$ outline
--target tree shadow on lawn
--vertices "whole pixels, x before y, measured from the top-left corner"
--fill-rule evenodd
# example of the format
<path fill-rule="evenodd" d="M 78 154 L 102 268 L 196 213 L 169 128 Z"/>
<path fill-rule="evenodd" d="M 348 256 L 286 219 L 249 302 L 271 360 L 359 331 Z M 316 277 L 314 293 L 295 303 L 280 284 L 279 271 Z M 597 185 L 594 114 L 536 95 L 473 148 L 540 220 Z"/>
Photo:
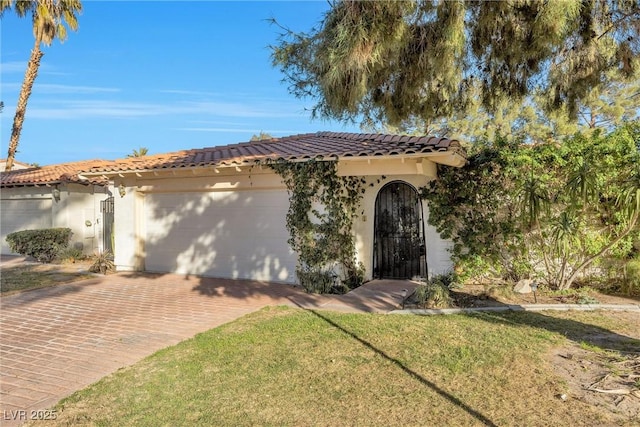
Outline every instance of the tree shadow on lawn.
<path fill-rule="evenodd" d="M 516 303 L 505 303 L 489 296 L 485 296 L 479 299 L 477 295 L 468 294 L 463 292 L 456 292 L 456 303 L 461 305 L 462 314 L 487 322 L 506 325 L 535 327 L 559 334 L 578 344 L 584 343 L 602 350 L 608 350 L 622 352 L 640 353 L 640 339 L 620 334 L 599 326 L 576 320 L 544 314 L 544 309 L 534 311 L 528 310 Z M 568 312 L 578 313 L 603 311 L 596 309 L 590 309 L 588 305 L 582 305 L 573 303 L 574 309 L 565 307 L 555 312 L 559 313 Z M 433 309 L 430 314 L 414 313 L 418 315 L 453 314 L 444 309 Z M 637 316 L 640 321 L 640 312 L 628 310 L 627 314 L 631 317 Z M 527 304 L 531 308 L 535 308 L 536 304 Z M 617 314 L 625 311 L 610 311 Z M 548 309 L 548 314 L 555 311 Z M 553 306 L 554 302 L 548 305 Z"/>
<path fill-rule="evenodd" d="M 330 325 L 352 338 L 367 348 L 393 364 L 403 371 L 407 375 L 429 388 L 452 404 L 460 408 L 466 412 L 471 416 L 487 426 L 496 426 L 496 424 L 479 411 L 471 407 L 455 396 L 447 392 L 434 383 L 408 367 L 396 358 L 390 356 L 382 350 L 378 348 L 342 326 L 315 310 L 307 310 Z"/>
<path fill-rule="evenodd" d="M 628 353 L 640 353 L 640 339 L 620 334 L 599 326 L 575 320 L 548 315 L 538 312 L 521 312 L 517 311 L 503 312 L 489 312 L 485 311 L 469 313 L 467 315 L 482 321 L 499 324 L 515 326 L 525 326 L 543 329 L 563 336 L 577 344 L 586 344 L 604 350 Z"/>
<path fill-rule="evenodd" d="M 285 284 L 242 280 L 201 277 L 192 277 L 197 281 L 192 290 L 208 297 L 225 296 L 248 301 L 258 299 L 270 304 L 287 304 L 310 310 L 323 309 L 342 311 L 341 308 L 351 311 L 367 312 L 374 311 L 382 312 L 394 310 L 389 299 L 375 293 L 351 293 L 343 295 L 322 295 L 306 293 L 301 287 Z M 517 305 L 505 304 L 490 298 L 480 312 L 468 312 L 464 314 L 486 322 L 510 325 L 535 327 L 559 334 L 578 344 L 584 343 L 605 350 L 624 352 L 640 352 L 640 339 L 620 334 L 599 326 L 576 320 L 544 314 L 540 312 L 504 310 L 509 307 L 517 309 Z"/>
<path fill-rule="evenodd" d="M 622 335 L 598 326 L 577 321 L 550 316 L 536 312 L 475 312 L 467 315 L 480 320 L 498 324 L 502 324 L 540 328 L 563 335 L 568 339 L 577 343 L 586 343 L 602 349 L 623 352 L 640 353 L 640 340 L 635 338 Z M 495 426 L 496 424 L 478 410 L 473 408 L 454 395 L 447 392 L 434 383 L 413 370 L 397 359 L 391 356 L 356 334 L 340 325 L 317 310 L 306 309 L 316 316 L 393 364 L 410 377 L 428 387 L 436 393 L 477 420 L 488 426 Z"/>

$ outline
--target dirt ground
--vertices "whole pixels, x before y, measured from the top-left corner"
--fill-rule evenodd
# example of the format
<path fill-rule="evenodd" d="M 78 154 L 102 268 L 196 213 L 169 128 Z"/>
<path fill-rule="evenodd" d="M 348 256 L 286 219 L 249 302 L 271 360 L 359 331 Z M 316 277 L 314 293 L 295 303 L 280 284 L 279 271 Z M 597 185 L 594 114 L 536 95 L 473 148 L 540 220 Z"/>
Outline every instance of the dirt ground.
<path fill-rule="evenodd" d="M 601 348 L 624 348 L 623 343 L 615 344 L 626 337 L 640 339 L 640 314 L 636 311 L 609 311 L 604 315 L 615 320 L 619 320 L 617 324 L 629 323 L 639 325 L 634 329 L 629 329 L 620 334 L 603 331 L 599 336 L 588 336 L 589 345 L 583 346 L 573 341 L 563 347 L 553 349 L 547 356 L 554 371 L 558 375 L 566 382 L 567 391 L 556 398 L 563 400 L 578 400 L 590 406 L 599 408 L 609 419 L 608 425 L 640 425 L 640 347 L 625 351 L 604 351 L 597 347 L 598 343 L 603 344 Z M 471 285 L 452 292 L 454 303 L 457 307 L 481 307 L 498 306 L 506 304 L 578 304 L 583 295 L 601 304 L 627 304 L 640 305 L 640 298 L 621 295 L 611 295 L 593 290 L 582 293 L 577 292 L 565 295 L 557 295 L 553 293 L 538 292 L 534 298 L 534 294 L 520 294 L 509 292 L 492 291 L 481 285 Z"/>
<path fill-rule="evenodd" d="M 598 407 L 608 414 L 612 425 L 640 425 L 640 347 L 635 351 L 596 351 L 582 347 L 578 344 L 573 343 L 564 347 L 553 349 L 547 356 L 555 372 L 566 381 L 567 392 L 556 397 L 563 400 L 576 399 L 588 405 Z M 631 338 L 640 339 L 640 315 L 636 312 L 608 312 L 606 316 L 639 325 L 635 330 L 627 330 L 624 335 Z M 606 347 L 615 346 L 615 341 L 625 339 L 622 335 L 604 333 L 597 337 L 590 336 L 589 341 L 597 343 L 599 341 Z"/>

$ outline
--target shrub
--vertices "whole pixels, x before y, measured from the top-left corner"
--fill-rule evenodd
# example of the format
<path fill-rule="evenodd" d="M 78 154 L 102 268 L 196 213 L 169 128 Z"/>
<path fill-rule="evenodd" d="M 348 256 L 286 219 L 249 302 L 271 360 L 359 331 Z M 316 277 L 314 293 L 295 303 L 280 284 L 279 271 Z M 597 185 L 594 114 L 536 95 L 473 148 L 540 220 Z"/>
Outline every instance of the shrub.
<path fill-rule="evenodd" d="M 93 259 L 93 263 L 88 270 L 91 272 L 105 274 L 115 271 L 115 266 L 113 260 L 113 255 L 108 251 L 96 254 Z"/>
<path fill-rule="evenodd" d="M 69 247 L 59 253 L 57 258 L 62 262 L 73 263 L 79 260 L 82 260 L 86 258 L 82 250 L 76 247 Z"/>
<path fill-rule="evenodd" d="M 452 241 L 452 257 L 458 272 L 466 278 L 494 274 L 505 280 L 516 281 L 522 278 L 539 278 L 551 288 L 567 289 L 583 277 L 605 257 L 625 255 L 632 248 L 638 223 L 638 198 L 640 187 L 640 154 L 637 143 L 640 129 L 637 120 L 618 127 L 610 133 L 595 132 L 588 135 L 578 134 L 561 142 L 550 141 L 532 145 L 512 137 L 477 141 L 471 148 L 467 164 L 461 168 L 438 168 L 438 178 L 420 189 L 422 197 L 429 201 L 429 221 L 443 237 Z"/>
<path fill-rule="evenodd" d="M 28 230 L 19 231 L 9 234 L 6 239 L 12 251 L 27 256 L 33 257 L 38 261 L 44 263 L 50 263 L 62 251 L 67 248 L 72 234 L 71 229 L 67 228 L 49 228 L 51 229 Z"/>
<path fill-rule="evenodd" d="M 417 304 L 429 308 L 440 308 L 452 306 L 453 301 L 450 294 L 450 289 L 442 283 L 437 281 L 429 281 L 419 285 L 416 289 L 411 299 Z"/>
<path fill-rule="evenodd" d="M 453 270 L 448 271 L 448 272 L 432 276 L 429 280 L 430 283 L 439 284 L 451 290 L 452 289 L 460 288 L 462 287 L 459 282 L 457 274 Z"/>
<path fill-rule="evenodd" d="M 364 265 L 361 263 L 352 263 L 345 263 L 345 276 L 342 280 L 343 287 L 345 288 L 344 292 L 347 292 L 356 288 L 362 285 L 364 281 L 365 271 Z"/>
<path fill-rule="evenodd" d="M 640 294 L 640 257 L 636 257 L 636 258 L 628 261 L 625 266 L 625 275 L 622 286 L 622 292 L 629 295 Z"/>
<path fill-rule="evenodd" d="M 327 294 L 330 293 L 343 293 L 336 289 L 337 276 L 331 270 L 307 270 L 297 269 L 296 272 L 300 284 L 306 292 L 311 293 Z"/>

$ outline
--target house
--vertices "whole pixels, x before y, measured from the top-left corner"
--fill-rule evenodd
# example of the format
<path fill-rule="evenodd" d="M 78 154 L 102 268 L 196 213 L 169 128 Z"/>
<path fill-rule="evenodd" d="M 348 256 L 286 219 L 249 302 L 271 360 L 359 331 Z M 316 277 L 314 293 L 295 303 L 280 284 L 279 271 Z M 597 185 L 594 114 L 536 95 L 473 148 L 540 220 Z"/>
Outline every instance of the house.
<path fill-rule="evenodd" d="M 466 162 L 459 141 L 443 138 L 369 134 L 320 132 L 293 136 L 120 160 L 92 166 L 79 175 L 88 180 L 108 180 L 114 189 L 115 227 L 115 263 L 118 270 L 164 272 L 294 283 L 297 257 L 289 247 L 286 219 L 290 198 L 282 179 L 267 164 L 275 161 L 304 162 L 312 160 L 337 161 L 338 175 L 363 177 L 367 183 L 361 204 L 362 214 L 354 224 L 357 258 L 365 267 L 365 278 L 408 278 L 446 272 L 451 266 L 448 245 L 427 222 L 429 212 L 427 204 L 418 197 L 418 189 L 437 177 L 437 165 L 460 167 Z"/>
<path fill-rule="evenodd" d="M 98 178 L 80 178 L 78 172 L 103 163 L 100 159 L 39 167 L 32 167 L 0 173 L 0 250 L 2 254 L 12 254 L 5 237 L 15 231 L 56 227 L 69 227 L 72 231 L 71 245 L 82 250 L 86 255 L 104 249 L 105 221 L 109 215 L 102 212 L 108 204 L 111 193 L 108 181 Z"/>
<path fill-rule="evenodd" d="M 34 167 L 28 164 L 17 161 L 14 161 L 13 165 L 12 170 L 16 170 L 23 169 L 31 168 Z M 0 171 L 4 172 L 6 165 L 7 159 L 0 159 Z"/>

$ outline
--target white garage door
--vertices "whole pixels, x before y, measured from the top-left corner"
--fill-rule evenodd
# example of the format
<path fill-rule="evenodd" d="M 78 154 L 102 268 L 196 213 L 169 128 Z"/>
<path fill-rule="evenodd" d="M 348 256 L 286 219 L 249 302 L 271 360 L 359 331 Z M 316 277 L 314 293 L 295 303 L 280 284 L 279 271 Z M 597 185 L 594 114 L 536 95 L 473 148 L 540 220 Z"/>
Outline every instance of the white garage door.
<path fill-rule="evenodd" d="M 275 190 L 253 190 L 251 191 L 154 194 L 145 195 L 145 267 L 147 271 L 167 272 L 270 281 L 295 282 L 296 257 L 287 244 L 286 215 L 289 205 L 287 192 Z"/>
<path fill-rule="evenodd" d="M 29 229 L 39 229 L 52 227 L 52 202 L 50 198 L 48 199 L 32 199 L 0 200 L 0 214 L 1 222 L 0 226 L 1 242 L 1 254 L 8 254 L 12 253 L 5 239 L 8 234 L 17 231 Z"/>

